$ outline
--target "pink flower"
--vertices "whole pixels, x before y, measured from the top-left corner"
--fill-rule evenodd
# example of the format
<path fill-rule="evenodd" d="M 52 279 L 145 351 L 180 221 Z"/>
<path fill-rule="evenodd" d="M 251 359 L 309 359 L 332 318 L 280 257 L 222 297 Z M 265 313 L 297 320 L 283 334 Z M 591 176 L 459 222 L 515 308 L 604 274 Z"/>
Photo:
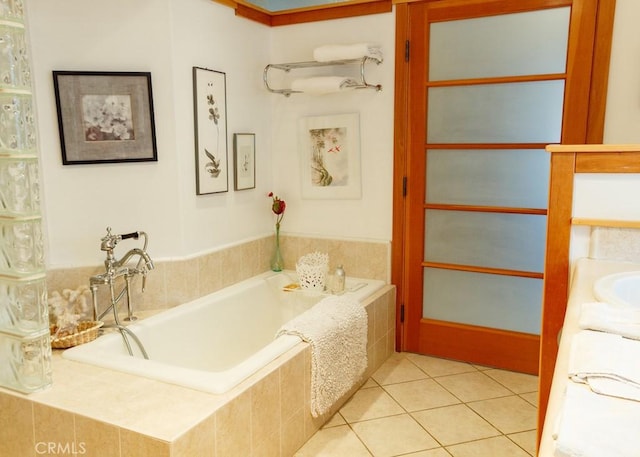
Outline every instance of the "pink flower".
<path fill-rule="evenodd" d="M 272 209 L 273 213 L 277 216 L 276 219 L 276 228 L 279 229 L 281 220 L 283 218 L 286 207 L 285 201 L 274 195 L 273 192 L 269 192 L 268 197 L 272 198 Z"/>

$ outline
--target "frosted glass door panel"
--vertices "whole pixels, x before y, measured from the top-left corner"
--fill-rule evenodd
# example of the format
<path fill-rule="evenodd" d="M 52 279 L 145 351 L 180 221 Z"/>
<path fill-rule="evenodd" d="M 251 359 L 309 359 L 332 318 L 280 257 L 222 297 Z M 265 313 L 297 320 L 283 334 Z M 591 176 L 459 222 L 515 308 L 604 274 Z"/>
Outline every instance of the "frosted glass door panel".
<path fill-rule="evenodd" d="M 548 187 L 550 154 L 543 150 L 428 150 L 426 172 L 426 203 L 455 204 L 525 208 L 546 208 L 548 201 Z"/>
<path fill-rule="evenodd" d="M 431 87 L 428 91 L 427 143 L 556 143 L 560 141 L 564 88 L 564 81 L 556 80 L 551 81 L 447 87 Z"/>
<path fill-rule="evenodd" d="M 429 40 L 429 81 L 537 74 L 565 73 L 566 51 L 568 38 L 570 7 L 563 7 L 538 11 L 435 23 L 431 25 Z"/>
<path fill-rule="evenodd" d="M 544 262 L 546 231 L 546 216 L 533 215 L 433 210 L 426 210 L 425 251 L 425 260 L 429 262 L 478 266 L 533 272 L 543 272 Z"/>
<path fill-rule="evenodd" d="M 542 280 L 527 278 L 448 270 L 425 268 L 423 278 L 424 296 L 423 317 L 432 319 L 534 334 L 540 334 L 540 325 L 542 290 Z"/>

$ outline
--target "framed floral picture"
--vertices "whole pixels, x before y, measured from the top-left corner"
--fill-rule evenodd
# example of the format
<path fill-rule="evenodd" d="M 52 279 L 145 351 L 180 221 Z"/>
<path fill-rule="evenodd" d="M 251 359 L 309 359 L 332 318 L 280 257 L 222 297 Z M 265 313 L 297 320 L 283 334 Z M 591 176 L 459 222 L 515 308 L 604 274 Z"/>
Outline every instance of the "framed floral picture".
<path fill-rule="evenodd" d="M 227 126 L 226 107 L 226 77 L 225 73 L 193 66 L 194 106 L 196 176 L 196 194 L 200 195 L 224 192 L 228 192 Z"/>
<path fill-rule="evenodd" d="M 301 118 L 299 122 L 299 137 L 301 156 L 302 197 L 310 199 L 361 199 L 360 133 L 358 113 L 336 115 L 316 116 Z"/>
<path fill-rule="evenodd" d="M 236 133 L 234 136 L 234 190 L 241 190 L 256 188 L 255 177 L 255 134 L 249 133 Z"/>
<path fill-rule="evenodd" d="M 128 162 L 157 161 L 157 155 L 151 79 L 151 74 L 147 72 L 134 72 L 54 71 L 53 76 L 63 165 Z"/>

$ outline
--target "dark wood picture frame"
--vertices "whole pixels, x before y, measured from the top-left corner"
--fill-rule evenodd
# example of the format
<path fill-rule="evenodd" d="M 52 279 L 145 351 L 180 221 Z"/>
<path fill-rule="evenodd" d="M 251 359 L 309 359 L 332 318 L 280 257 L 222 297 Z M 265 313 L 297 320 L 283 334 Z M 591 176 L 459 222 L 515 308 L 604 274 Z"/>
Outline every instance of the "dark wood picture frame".
<path fill-rule="evenodd" d="M 147 72 L 53 71 L 53 78 L 63 165 L 157 161 L 157 151 L 151 78 L 151 73 Z"/>

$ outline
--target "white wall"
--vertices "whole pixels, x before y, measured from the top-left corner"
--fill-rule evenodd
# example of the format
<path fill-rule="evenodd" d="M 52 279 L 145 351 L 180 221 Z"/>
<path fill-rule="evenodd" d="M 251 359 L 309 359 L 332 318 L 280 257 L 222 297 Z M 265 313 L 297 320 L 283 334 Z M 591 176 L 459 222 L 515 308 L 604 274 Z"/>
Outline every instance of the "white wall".
<path fill-rule="evenodd" d="M 299 233 L 391 241 L 392 205 L 393 135 L 394 121 L 393 117 L 395 15 L 390 13 L 273 28 L 271 57 L 275 63 L 313 60 L 313 49 L 318 45 L 369 42 L 381 44 L 385 61 L 379 66 L 368 64 L 366 68 L 367 82 L 383 85 L 381 93 L 369 89 L 322 96 L 295 94 L 287 98 L 275 95 L 272 108 L 273 122 L 274 179 L 278 192 L 288 201 L 287 214 L 283 227 L 288 231 Z M 298 122 L 301 117 L 330 115 L 358 112 L 360 120 L 362 198 L 351 200 L 324 200 L 302 199 L 300 161 L 302 152 L 298 145 Z M 334 73 L 341 75 L 343 70 L 337 69 Z"/>
<path fill-rule="evenodd" d="M 150 236 L 150 251 L 156 259 L 189 255 L 266 233 L 270 230 L 268 202 L 264 195 L 271 186 L 269 97 L 261 87 L 260 68 L 268 59 L 270 35 L 268 27 L 235 16 L 232 9 L 207 0 L 63 0 L 27 0 L 27 9 L 38 115 L 45 221 L 48 245 L 48 264 L 49 268 L 99 264 L 104 259 L 98 245 L 108 225 L 117 233 L 144 229 Z M 62 166 L 51 70 L 151 71 L 159 162 Z M 195 196 L 195 181 L 192 72 L 194 65 L 227 72 L 228 164 L 233 159 L 232 138 L 233 132 L 255 132 L 257 137 L 257 189 L 233 193 L 233 175 L 229 174 L 229 193 Z"/>
<path fill-rule="evenodd" d="M 49 268 L 101 264 L 99 240 L 109 224 L 119 233 L 142 229 L 151 235 L 150 251 L 155 259 L 193 255 L 271 232 L 273 223 L 266 194 L 272 190 L 288 202 L 282 231 L 291 233 L 389 241 L 391 237 L 392 215 L 394 28 L 396 16 L 392 13 L 272 28 L 235 16 L 232 9 L 207 0 L 26 0 L 27 5 L 38 116 Z M 152 73 L 159 162 L 153 163 L 62 166 L 51 70 L 148 71 Z M 231 173 L 227 194 L 195 196 L 193 121 L 192 66 L 206 67 L 227 73 L 228 155 L 231 164 L 233 132 L 256 132 L 257 189 L 234 192 Z M 301 196 L 297 121 L 303 116 L 359 112 L 361 128 L 362 199 L 356 200 L 303 200 Z M 262 86 L 262 70 L 267 63 L 310 60 L 315 45 L 375 41 L 384 47 L 385 63 L 368 71 L 369 81 L 383 84 L 383 92 L 362 91 L 318 97 L 297 94 L 287 98 L 266 92 Z M 607 108 L 605 143 L 640 142 L 640 64 L 638 58 L 640 42 L 633 19 L 640 16 L 640 4 L 635 0 L 618 0 Z M 604 206 L 625 213 L 636 198 L 605 199 Z M 584 194 L 589 208 L 592 191 L 584 192 L 578 183 L 576 195 L 578 206 Z M 605 177 L 605 187 L 620 177 Z"/>
<path fill-rule="evenodd" d="M 611 144 L 640 143 L 640 35 L 637 30 L 640 13 L 640 3 L 636 0 L 616 0 L 616 7 L 605 120 L 604 143 Z M 576 176 L 575 182 L 573 214 L 578 217 L 600 219 L 627 220 L 640 220 L 640 175 L 636 174 L 617 175 L 611 174 L 598 174 L 592 175 L 582 174 Z M 572 234 L 572 258 L 585 257 L 588 253 L 589 231 L 582 227 L 577 227 Z"/>

